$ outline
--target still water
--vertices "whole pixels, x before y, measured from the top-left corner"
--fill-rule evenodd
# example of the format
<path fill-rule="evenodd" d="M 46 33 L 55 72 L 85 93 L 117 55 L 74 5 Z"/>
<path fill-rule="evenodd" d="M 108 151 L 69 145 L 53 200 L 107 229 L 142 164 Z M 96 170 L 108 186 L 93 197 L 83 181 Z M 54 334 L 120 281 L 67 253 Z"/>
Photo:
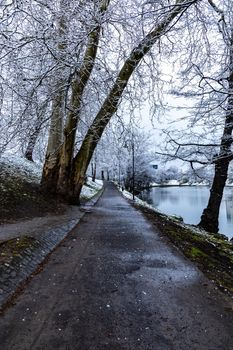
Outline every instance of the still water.
<path fill-rule="evenodd" d="M 183 217 L 185 223 L 192 224 L 198 224 L 203 210 L 207 205 L 209 194 L 209 188 L 202 186 L 186 186 L 182 187 L 176 186 L 171 187 L 156 187 L 149 190 L 146 190 L 141 193 L 140 198 L 146 201 L 162 212 L 170 215 L 175 214 Z M 220 232 L 231 238 L 233 237 L 233 187 L 226 187 L 224 193 L 223 199 L 221 204 L 219 222 L 219 232 Z"/>

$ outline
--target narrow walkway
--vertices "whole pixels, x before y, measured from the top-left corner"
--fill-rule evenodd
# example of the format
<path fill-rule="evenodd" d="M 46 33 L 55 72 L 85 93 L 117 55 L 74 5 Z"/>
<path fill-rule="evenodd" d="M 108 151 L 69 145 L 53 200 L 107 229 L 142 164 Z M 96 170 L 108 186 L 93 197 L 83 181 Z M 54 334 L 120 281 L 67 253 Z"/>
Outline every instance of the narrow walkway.
<path fill-rule="evenodd" d="M 174 248 L 169 247 L 155 231 L 148 221 L 125 200 L 110 183 L 97 204 L 83 217 L 78 225 L 52 255 L 41 273 L 36 275 L 16 302 L 0 319 L 0 350 L 106 350 L 218 350 L 233 350 L 233 323 L 232 302 L 216 290 L 212 284 L 188 261 Z"/>

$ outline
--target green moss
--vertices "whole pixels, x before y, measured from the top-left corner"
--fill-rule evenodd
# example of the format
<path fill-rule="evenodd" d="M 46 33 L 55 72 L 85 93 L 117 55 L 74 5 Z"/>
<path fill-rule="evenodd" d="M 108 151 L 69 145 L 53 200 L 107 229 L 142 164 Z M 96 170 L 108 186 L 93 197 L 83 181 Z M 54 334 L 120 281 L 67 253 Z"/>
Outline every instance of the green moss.
<path fill-rule="evenodd" d="M 194 258 L 199 257 L 207 257 L 207 253 L 206 255 L 203 251 L 196 247 L 191 247 L 190 251 L 190 255 Z"/>
<path fill-rule="evenodd" d="M 35 238 L 28 236 L 21 236 L 21 237 L 9 240 L 2 243 L 0 247 L 0 262 L 3 263 L 8 263 L 12 262 L 15 258 L 19 258 L 24 252 L 29 250 L 30 251 L 37 247 L 38 246 L 38 242 Z"/>
<path fill-rule="evenodd" d="M 29 248 L 35 243 L 35 239 L 29 236 L 21 236 L 18 240 L 17 238 L 16 247 L 19 249 L 24 249 Z"/>

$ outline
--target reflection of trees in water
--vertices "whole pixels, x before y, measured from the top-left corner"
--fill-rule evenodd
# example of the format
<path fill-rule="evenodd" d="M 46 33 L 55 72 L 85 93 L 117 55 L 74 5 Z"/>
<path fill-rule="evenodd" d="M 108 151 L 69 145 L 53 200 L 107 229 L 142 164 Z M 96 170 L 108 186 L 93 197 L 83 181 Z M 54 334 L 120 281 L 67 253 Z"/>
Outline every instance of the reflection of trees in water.
<path fill-rule="evenodd" d="M 226 211 L 226 217 L 228 222 L 233 222 L 233 196 L 232 194 L 227 194 L 225 197 L 225 199 L 224 203 L 225 201 Z"/>
<path fill-rule="evenodd" d="M 196 216 L 201 214 L 200 210 L 201 210 L 206 206 L 208 199 L 209 188 L 207 187 L 160 187 L 156 187 L 149 190 L 146 190 L 141 193 L 140 198 L 157 208 L 168 214 L 172 214 L 172 213 L 183 216 L 186 220 L 187 223 L 193 222 L 195 217 L 195 223 L 199 221 L 199 216 L 196 220 Z M 232 230 L 233 222 L 233 188 L 226 188 L 224 194 L 224 200 L 222 204 L 220 218 L 221 228 L 221 232 L 225 233 L 228 237 Z"/>
<path fill-rule="evenodd" d="M 144 201 L 145 201 L 149 204 L 153 204 L 153 198 L 151 189 L 149 189 L 151 188 L 147 189 L 141 192 L 139 196 L 139 198 L 143 200 Z"/>
<path fill-rule="evenodd" d="M 183 195 L 188 198 L 190 204 L 193 205 L 203 208 L 207 205 L 208 200 L 208 196 L 209 192 L 207 188 L 199 187 L 190 187 L 188 192 Z"/>
<path fill-rule="evenodd" d="M 171 188 L 168 189 L 164 188 L 157 188 L 152 190 L 152 199 L 153 203 L 157 206 L 163 202 L 167 202 L 167 201 L 173 204 L 174 204 L 178 203 L 180 199 L 181 199 L 179 194 L 175 192 L 171 191 Z"/>
<path fill-rule="evenodd" d="M 177 205 L 182 205 L 182 203 L 189 203 L 192 207 L 197 206 L 203 208 L 207 204 L 208 194 L 208 188 L 192 187 L 157 187 L 147 190 L 143 191 L 140 198 L 146 201 L 150 204 L 152 204 L 156 207 L 160 206 L 161 204 L 168 203 L 174 206 Z"/>

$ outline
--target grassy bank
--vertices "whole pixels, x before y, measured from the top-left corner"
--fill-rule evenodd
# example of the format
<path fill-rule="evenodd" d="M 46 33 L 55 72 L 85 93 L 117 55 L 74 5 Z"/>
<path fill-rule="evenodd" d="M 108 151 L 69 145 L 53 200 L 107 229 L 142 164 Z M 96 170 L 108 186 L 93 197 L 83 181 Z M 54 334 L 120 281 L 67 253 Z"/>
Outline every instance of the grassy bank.
<path fill-rule="evenodd" d="M 167 237 L 175 246 L 179 248 L 186 257 L 195 263 L 202 272 L 211 280 L 215 282 L 218 288 L 233 297 L 233 244 L 226 240 L 225 236 L 216 234 L 215 235 L 209 234 L 190 225 L 186 225 L 168 216 L 157 212 L 151 208 L 143 206 L 143 205 L 136 202 L 134 206 L 144 214 L 150 221 L 154 225 L 158 228 L 161 235 Z"/>

